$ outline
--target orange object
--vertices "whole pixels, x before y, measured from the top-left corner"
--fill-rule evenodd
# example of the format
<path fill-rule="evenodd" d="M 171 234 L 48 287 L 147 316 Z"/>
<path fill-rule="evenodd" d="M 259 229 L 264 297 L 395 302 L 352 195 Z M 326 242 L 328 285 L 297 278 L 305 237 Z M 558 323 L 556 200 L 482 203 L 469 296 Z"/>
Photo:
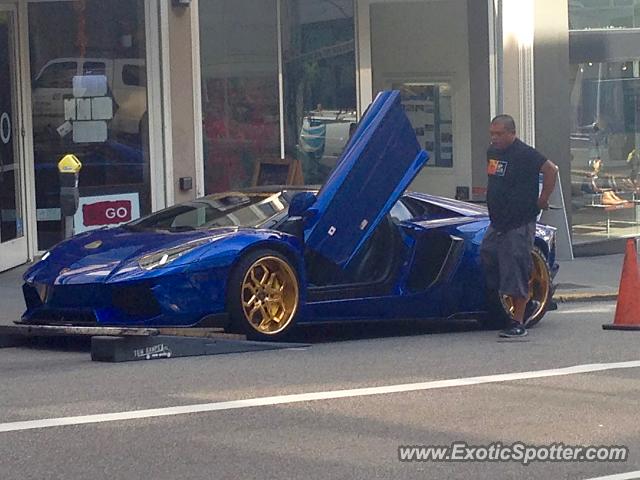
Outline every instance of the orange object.
<path fill-rule="evenodd" d="M 628 239 L 625 254 L 618 296 L 615 315 L 613 324 L 603 325 L 603 329 L 610 330 L 640 330 L 640 272 L 638 268 L 637 252 L 635 239 Z"/>

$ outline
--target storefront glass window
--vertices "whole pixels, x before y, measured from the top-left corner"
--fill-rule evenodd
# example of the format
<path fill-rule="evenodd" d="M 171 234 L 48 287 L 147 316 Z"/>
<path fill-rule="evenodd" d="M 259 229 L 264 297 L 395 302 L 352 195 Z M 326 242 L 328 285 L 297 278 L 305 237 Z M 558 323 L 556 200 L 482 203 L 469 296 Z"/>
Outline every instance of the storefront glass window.
<path fill-rule="evenodd" d="M 34 150 L 39 249 L 46 249 L 61 240 L 64 234 L 64 221 L 61 217 L 57 163 L 65 154 L 75 154 L 83 164 L 80 174 L 80 207 L 74 219 L 74 233 L 127 221 L 150 211 L 150 200 L 145 29 L 144 20 L 144 0 L 77 0 L 29 3 L 29 39 L 31 59 Z M 110 215 L 109 205 L 116 206 L 117 217 Z"/>
<path fill-rule="evenodd" d="M 318 184 L 323 182 L 338 159 L 356 123 L 356 96 L 353 0 L 270 0 L 262 3 L 249 0 L 213 0 L 200 3 L 201 58 L 204 120 L 205 180 L 207 193 L 245 187 L 281 184 Z M 281 99 L 279 79 L 282 73 L 283 96 Z M 277 50 L 279 32 L 281 37 L 281 51 Z"/>
<path fill-rule="evenodd" d="M 570 29 L 609 28 L 630 28 L 640 26 L 640 3 L 636 0 L 569 0 Z"/>
<path fill-rule="evenodd" d="M 280 160 L 280 128 L 278 84 L 277 0 L 257 1 L 251 0 L 211 0 L 200 3 L 201 66 L 202 74 L 204 161 L 206 194 L 256 185 L 259 175 L 264 175 L 267 169 L 261 169 L 261 162 Z"/>
<path fill-rule="evenodd" d="M 579 25 L 582 29 L 570 31 L 571 71 L 571 162 L 573 243 L 586 243 L 614 237 L 637 235 L 640 231 L 640 194 L 640 59 L 636 55 L 637 35 L 632 29 L 614 28 L 603 30 L 589 30 L 596 27 L 611 26 L 622 27 L 635 26 L 637 22 L 632 1 L 624 5 L 620 2 L 583 1 L 571 4 L 570 14 L 573 26 Z"/>
<path fill-rule="evenodd" d="M 422 147 L 429 153 L 429 160 L 427 165 L 441 167 L 453 167 L 453 134 L 451 85 L 447 83 L 408 83 L 394 84 L 392 88 L 400 91 L 403 107 L 414 129 L 417 138 Z"/>
<path fill-rule="evenodd" d="M 301 164 L 304 184 L 322 184 L 335 164 L 356 124 L 356 83 L 353 0 L 283 0 L 282 4 L 285 129 L 284 141 L 286 157 L 289 161 L 298 160 Z"/>

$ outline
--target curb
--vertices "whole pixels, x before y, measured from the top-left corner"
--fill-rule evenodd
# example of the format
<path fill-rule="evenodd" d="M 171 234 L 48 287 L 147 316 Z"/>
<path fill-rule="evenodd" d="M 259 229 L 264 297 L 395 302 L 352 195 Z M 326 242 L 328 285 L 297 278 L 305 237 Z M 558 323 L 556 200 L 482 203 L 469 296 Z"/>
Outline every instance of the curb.
<path fill-rule="evenodd" d="M 580 302 L 615 301 L 618 297 L 618 292 L 582 292 L 578 293 L 565 293 L 555 294 L 552 299 L 557 302 L 561 302 L 565 303 L 570 302 Z"/>

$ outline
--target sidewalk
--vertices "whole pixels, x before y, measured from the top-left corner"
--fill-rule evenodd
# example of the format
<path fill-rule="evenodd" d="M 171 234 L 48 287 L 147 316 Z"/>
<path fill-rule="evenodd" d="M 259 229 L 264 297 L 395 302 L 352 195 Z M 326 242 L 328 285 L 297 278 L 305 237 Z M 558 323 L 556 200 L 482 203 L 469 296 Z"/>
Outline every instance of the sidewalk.
<path fill-rule="evenodd" d="M 554 297 L 557 302 L 615 300 L 617 296 L 623 262 L 624 254 L 609 255 L 589 257 L 578 257 L 571 261 L 559 261 L 560 268 L 555 279 L 557 287 Z"/>
<path fill-rule="evenodd" d="M 585 301 L 600 301 L 616 299 L 624 255 L 618 254 L 595 257 L 583 257 L 570 261 L 562 261 L 555 281 L 557 288 L 554 299 L 560 302 Z M 22 282 L 22 275 L 29 266 L 22 266 L 0 274 L 0 325 L 11 325 L 15 319 L 19 319 L 24 309 L 24 305 L 21 288 Z"/>
<path fill-rule="evenodd" d="M 24 310 L 25 306 L 22 293 L 22 276 L 29 266 L 21 266 L 5 272 L 0 273 L 0 325 L 12 325 L 13 321 L 19 319 Z"/>

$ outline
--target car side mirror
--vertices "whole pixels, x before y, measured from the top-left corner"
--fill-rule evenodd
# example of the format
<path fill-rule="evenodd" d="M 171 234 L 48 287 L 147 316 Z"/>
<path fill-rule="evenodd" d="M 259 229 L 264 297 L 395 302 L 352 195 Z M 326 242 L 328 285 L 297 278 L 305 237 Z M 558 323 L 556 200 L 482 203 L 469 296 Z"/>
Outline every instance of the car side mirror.
<path fill-rule="evenodd" d="M 294 195 L 291 200 L 289 204 L 288 211 L 289 217 L 303 217 L 305 213 L 316 201 L 316 195 L 311 192 L 299 192 Z"/>

